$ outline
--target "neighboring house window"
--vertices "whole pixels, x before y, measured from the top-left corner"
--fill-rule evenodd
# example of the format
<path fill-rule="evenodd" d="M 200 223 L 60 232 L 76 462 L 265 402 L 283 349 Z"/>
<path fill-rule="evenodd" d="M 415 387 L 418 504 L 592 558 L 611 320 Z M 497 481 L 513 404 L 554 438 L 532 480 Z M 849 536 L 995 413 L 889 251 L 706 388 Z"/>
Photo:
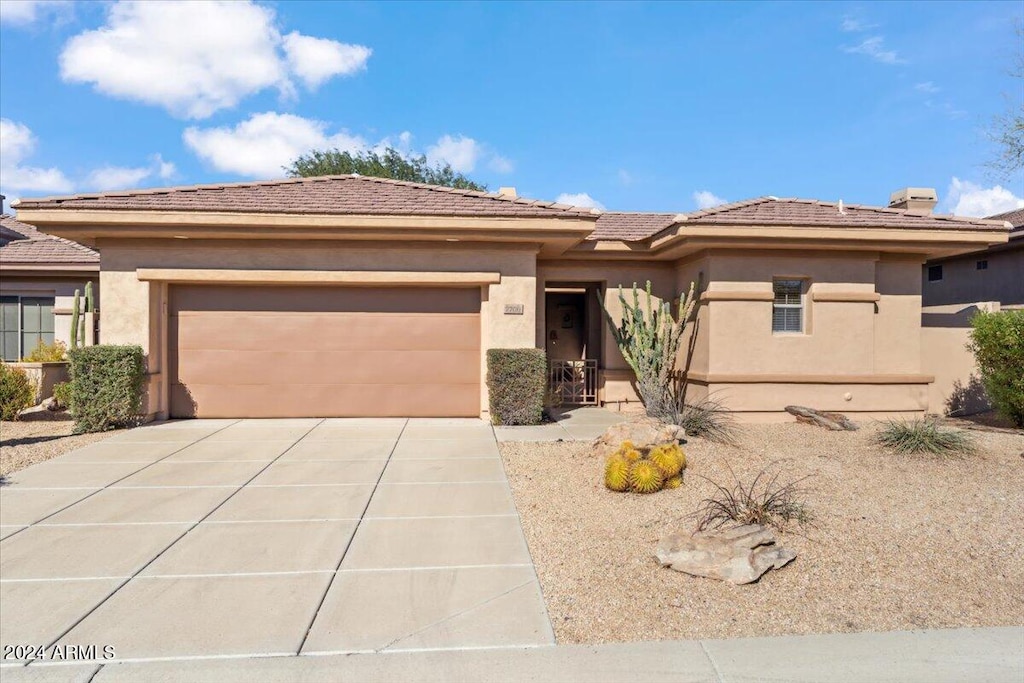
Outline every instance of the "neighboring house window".
<path fill-rule="evenodd" d="M 988 260 L 980 260 L 976 262 L 976 270 L 988 270 Z"/>
<path fill-rule="evenodd" d="M 803 305 L 802 300 L 803 282 L 799 280 L 790 280 L 775 280 L 773 284 L 774 293 L 772 327 L 773 332 L 800 333 L 803 329 Z"/>
<path fill-rule="evenodd" d="M 943 269 L 942 265 L 934 265 L 928 267 L 928 282 L 941 281 L 943 278 Z"/>
<path fill-rule="evenodd" d="M 17 361 L 29 353 L 41 342 L 52 344 L 54 340 L 54 297 L 37 297 L 2 296 L 0 300 L 0 354 L 5 361 Z"/>

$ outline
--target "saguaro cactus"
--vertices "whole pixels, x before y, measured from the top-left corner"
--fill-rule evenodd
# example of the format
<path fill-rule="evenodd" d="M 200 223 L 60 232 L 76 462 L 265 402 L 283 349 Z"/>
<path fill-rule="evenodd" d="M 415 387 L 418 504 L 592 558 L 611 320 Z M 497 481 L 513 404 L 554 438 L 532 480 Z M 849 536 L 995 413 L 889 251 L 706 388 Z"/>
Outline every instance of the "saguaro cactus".
<path fill-rule="evenodd" d="M 72 350 L 79 348 L 79 332 L 80 310 L 80 290 L 75 289 L 72 308 L 71 331 L 71 336 L 70 341 Z"/>
<path fill-rule="evenodd" d="M 666 301 L 657 306 L 652 305 L 652 284 L 648 281 L 645 289 L 646 297 L 645 306 L 641 306 L 637 283 L 633 285 L 632 304 L 628 303 L 620 285 L 619 298 L 622 308 L 621 323 L 617 323 L 607 309 L 603 298 L 600 303 L 619 350 L 636 375 L 639 393 L 649 415 L 662 418 L 675 407 L 676 399 L 674 388 L 676 363 L 683 336 L 683 331 L 693 312 L 695 283 L 691 283 L 688 293 L 680 299 L 677 319 L 673 319 L 670 304 Z"/>

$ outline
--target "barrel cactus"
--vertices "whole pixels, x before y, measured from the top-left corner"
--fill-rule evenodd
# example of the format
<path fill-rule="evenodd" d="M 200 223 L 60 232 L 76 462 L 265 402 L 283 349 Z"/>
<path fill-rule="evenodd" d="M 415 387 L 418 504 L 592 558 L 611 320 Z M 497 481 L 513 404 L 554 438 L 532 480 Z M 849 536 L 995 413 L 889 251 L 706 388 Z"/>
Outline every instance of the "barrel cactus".
<path fill-rule="evenodd" d="M 683 484 L 683 480 L 681 475 L 676 475 L 665 480 L 664 487 L 666 489 L 674 489 L 678 488 Z"/>
<path fill-rule="evenodd" d="M 662 471 L 664 478 L 669 478 L 677 476 L 681 471 L 685 464 L 685 459 L 678 444 L 663 444 L 652 449 L 648 457 Z"/>
<path fill-rule="evenodd" d="M 631 465 L 624 457 L 613 455 L 607 461 L 605 469 L 605 486 L 612 491 L 621 492 L 628 490 L 630 486 L 629 474 Z"/>
<path fill-rule="evenodd" d="M 662 488 L 664 481 L 664 477 L 659 467 L 649 460 L 644 459 L 636 461 L 632 465 L 629 474 L 630 487 L 633 492 L 640 493 L 654 493 Z"/>

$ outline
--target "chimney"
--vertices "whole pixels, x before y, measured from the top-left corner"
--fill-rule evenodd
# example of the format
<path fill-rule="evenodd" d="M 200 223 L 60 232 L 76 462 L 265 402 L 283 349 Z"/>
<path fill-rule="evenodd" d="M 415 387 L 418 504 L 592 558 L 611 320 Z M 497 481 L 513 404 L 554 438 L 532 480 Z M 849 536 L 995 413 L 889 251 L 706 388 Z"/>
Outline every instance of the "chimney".
<path fill-rule="evenodd" d="M 937 203 L 937 194 L 934 188 L 907 187 L 894 192 L 890 195 L 889 208 L 906 210 L 919 213 L 930 214 Z"/>
<path fill-rule="evenodd" d="M 513 198 L 517 198 L 517 192 L 515 187 L 499 187 L 498 191 L 498 195 L 502 197 Z"/>

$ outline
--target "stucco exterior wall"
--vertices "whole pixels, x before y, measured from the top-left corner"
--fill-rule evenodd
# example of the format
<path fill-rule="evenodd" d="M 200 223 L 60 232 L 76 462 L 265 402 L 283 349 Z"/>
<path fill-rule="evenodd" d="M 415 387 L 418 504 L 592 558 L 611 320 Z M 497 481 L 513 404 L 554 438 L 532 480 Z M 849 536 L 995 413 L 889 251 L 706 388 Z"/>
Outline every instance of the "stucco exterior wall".
<path fill-rule="evenodd" d="M 982 302 L 968 305 L 957 304 L 925 308 L 921 333 L 922 363 L 924 371 L 934 376 L 936 380 L 929 387 L 929 412 L 939 414 L 969 415 L 987 410 L 990 406 L 981 383 L 973 353 L 967 349 L 971 329 L 970 320 L 980 310 L 992 312 L 1002 310 L 999 302 Z"/>
<path fill-rule="evenodd" d="M 489 348 L 534 347 L 536 331 L 536 255 L 533 249 L 494 248 L 488 249 L 458 247 L 440 248 L 409 243 L 397 248 L 392 244 L 321 242 L 306 242 L 296 245 L 272 241 L 133 240 L 101 240 L 102 276 L 105 304 L 101 342 L 105 343 L 141 345 L 146 353 L 150 377 L 147 412 L 158 417 L 167 410 L 164 395 L 166 359 L 165 328 L 167 284 L 139 281 L 135 270 L 139 268 L 197 268 L 326 271 L 400 271 L 497 272 L 502 275 L 500 283 L 483 287 L 481 309 L 482 338 L 481 377 L 486 373 L 485 351 Z M 505 315 L 505 304 L 522 304 L 522 315 Z M 486 386 L 481 387 L 481 415 L 487 415 Z"/>

